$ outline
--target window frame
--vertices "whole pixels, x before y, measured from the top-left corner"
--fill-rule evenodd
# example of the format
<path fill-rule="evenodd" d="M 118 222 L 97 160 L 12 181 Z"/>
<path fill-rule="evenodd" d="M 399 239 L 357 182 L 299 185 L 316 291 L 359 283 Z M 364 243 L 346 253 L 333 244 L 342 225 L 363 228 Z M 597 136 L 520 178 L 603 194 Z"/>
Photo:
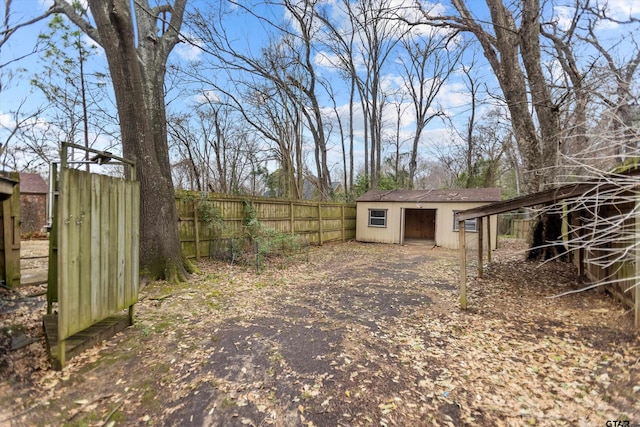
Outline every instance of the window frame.
<path fill-rule="evenodd" d="M 372 208 L 368 208 L 368 226 L 376 228 L 386 228 L 388 219 L 388 209 Z M 381 216 L 372 216 L 372 212 L 381 212 L 385 215 Z M 372 223 L 372 220 L 382 220 L 382 224 L 376 224 Z"/>
<path fill-rule="evenodd" d="M 465 220 L 465 232 L 469 232 L 476 233 L 478 232 L 478 218 L 471 219 Z M 453 210 L 453 232 L 459 232 L 459 222 L 457 218 L 458 213 L 463 211 L 459 210 Z"/>

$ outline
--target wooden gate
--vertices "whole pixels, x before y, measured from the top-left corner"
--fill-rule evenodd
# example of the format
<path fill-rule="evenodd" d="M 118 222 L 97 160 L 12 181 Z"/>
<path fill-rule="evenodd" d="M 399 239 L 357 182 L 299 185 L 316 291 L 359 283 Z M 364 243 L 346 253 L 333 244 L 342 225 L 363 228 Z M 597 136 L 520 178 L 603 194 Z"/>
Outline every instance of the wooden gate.
<path fill-rule="evenodd" d="M 50 268 L 48 298 L 48 312 L 50 318 L 52 303 L 58 302 L 57 326 L 54 341 L 48 333 L 52 362 L 56 368 L 63 368 L 67 355 L 73 356 L 66 344 L 71 337 L 128 308 L 128 325 L 133 323 L 133 306 L 138 300 L 139 266 L 139 183 L 133 180 L 91 173 L 66 167 L 65 163 L 66 151 L 64 146 L 54 212 L 54 219 L 50 239 Z M 132 168 L 130 176 L 135 177 L 133 162 L 103 153 L 97 152 Z M 86 338 L 101 333 L 97 331 L 83 334 Z M 70 147 L 79 148 L 70 144 L 64 144 Z"/>

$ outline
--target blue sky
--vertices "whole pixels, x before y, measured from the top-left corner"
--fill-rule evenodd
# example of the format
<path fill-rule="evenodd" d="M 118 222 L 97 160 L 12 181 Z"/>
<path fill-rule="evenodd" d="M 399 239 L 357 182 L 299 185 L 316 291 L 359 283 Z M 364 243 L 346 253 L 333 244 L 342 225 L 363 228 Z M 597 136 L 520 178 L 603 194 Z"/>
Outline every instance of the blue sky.
<path fill-rule="evenodd" d="M 11 115 L 26 98 L 26 110 L 35 108 L 43 103 L 42 96 L 29 85 L 29 79 L 43 71 L 38 54 L 34 54 L 0 70 L 5 75 L 11 69 L 21 68 L 26 70 L 8 83 L 3 74 L 2 81 L 3 87 L 0 93 L 0 125 L 10 128 L 14 119 Z M 466 121 L 469 97 L 462 79 L 462 73 L 460 69 L 443 88 L 437 99 L 438 107 L 447 112 L 454 122 L 460 125 Z M 236 30 L 236 47 L 258 52 L 268 38 L 269 28 L 266 24 L 245 14 L 244 16 L 235 16 L 228 27 Z M 46 20 L 19 31 L 0 50 L 0 64 L 4 64 L 31 52 L 37 41 L 38 32 L 46 30 Z M 22 0 L 13 2 L 12 22 L 20 22 L 46 10 L 52 2 L 48 0 Z M 453 137 L 441 121 L 434 120 L 423 136 L 423 154 L 428 155 L 433 145 L 447 145 Z M 636 0 L 609 0 L 608 4 L 613 17 L 624 19 L 630 15 L 640 18 L 640 3 Z M 332 63 L 332 54 L 320 51 L 315 54 L 315 61 L 322 76 L 332 81 L 339 87 L 338 74 Z M 204 59 L 202 52 L 192 45 L 181 43 L 175 49 L 170 60 L 185 63 Z M 497 84 L 481 53 L 477 52 L 476 57 L 479 62 L 475 73 L 493 90 L 497 90 Z M 390 61 L 384 81 L 387 87 L 397 87 L 401 85 L 396 63 Z M 104 71 L 106 66 L 103 54 L 99 51 L 90 59 L 89 70 Z M 619 27 L 613 24 L 601 29 L 601 34 L 613 42 L 620 37 Z M 473 12 L 480 18 L 488 15 L 484 2 L 472 0 Z M 414 125 L 409 114 L 405 114 L 402 119 L 404 137 L 409 137 Z M 570 8 L 556 7 L 553 13 L 561 24 L 570 14 Z M 181 100 L 176 104 L 189 108 L 198 100 L 198 93 Z M 264 14 L 270 14 L 274 20 L 282 19 L 282 10 L 264 9 Z M 99 136 L 97 145 L 100 149 L 112 143 L 106 136 Z M 390 122 L 395 121 L 395 107 L 390 105 L 385 114 Z M 348 107 L 346 95 L 340 99 L 340 110 L 346 112 Z M 451 6 L 446 3 L 433 5 L 439 10 L 451 10 Z M 340 154 L 336 147 L 331 153 L 332 162 L 337 162 Z M 355 129 L 357 138 L 362 136 L 362 119 Z M 339 9 L 334 7 L 334 17 L 338 23 L 341 19 Z M 206 5 L 208 1 L 192 1 L 188 4 L 199 6 Z M 392 0 L 400 5 L 413 3 L 409 0 Z M 326 0 L 331 5 L 336 0 Z M 358 151 L 362 158 L 361 144 Z M 483 109 L 489 109 L 490 105 L 484 105 Z M 40 119 L 46 122 L 46 116 Z"/>

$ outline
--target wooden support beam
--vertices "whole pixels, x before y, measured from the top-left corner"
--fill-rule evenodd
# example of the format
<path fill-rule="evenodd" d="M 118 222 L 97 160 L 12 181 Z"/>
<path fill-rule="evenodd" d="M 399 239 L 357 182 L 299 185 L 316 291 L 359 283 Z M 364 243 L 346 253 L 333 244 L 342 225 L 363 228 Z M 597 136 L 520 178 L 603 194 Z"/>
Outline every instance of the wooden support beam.
<path fill-rule="evenodd" d="M 478 245 L 477 274 L 478 278 L 483 278 L 483 253 L 484 249 L 483 240 L 483 234 L 484 229 L 483 224 L 483 217 L 477 218 L 478 234 Z"/>
<path fill-rule="evenodd" d="M 489 265 L 492 261 L 492 245 L 491 224 L 491 216 L 487 217 L 487 243 L 488 241 L 487 249 L 487 262 Z M 496 234 L 496 240 L 497 238 L 497 232 Z"/>
<path fill-rule="evenodd" d="M 466 261 L 466 243 L 465 228 L 465 224 L 464 220 L 458 222 L 459 240 L 460 264 L 460 305 L 463 310 L 467 310 L 466 284 L 467 280 Z"/>

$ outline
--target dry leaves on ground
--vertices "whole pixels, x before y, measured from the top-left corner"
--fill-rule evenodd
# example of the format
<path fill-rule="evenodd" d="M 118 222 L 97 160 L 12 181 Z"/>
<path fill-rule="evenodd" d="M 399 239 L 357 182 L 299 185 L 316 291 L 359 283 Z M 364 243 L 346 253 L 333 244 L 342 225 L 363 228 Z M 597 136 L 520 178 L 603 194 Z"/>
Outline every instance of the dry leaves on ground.
<path fill-rule="evenodd" d="M 351 243 L 313 248 L 308 259 L 270 266 L 257 275 L 252 267 L 205 261 L 189 283 L 174 286 L 158 281 L 144 289 L 136 308 L 137 318 L 135 326 L 72 360 L 63 373 L 37 369 L 42 356 L 36 351 L 22 353 L 35 369 L 15 373 L 1 387 L 0 419 L 16 424 L 123 425 L 316 425 L 604 425 L 607 420 L 628 419 L 639 423 L 640 345 L 637 334 L 630 326 L 631 315 L 606 294 L 590 291 L 552 300 L 545 297 L 580 286 L 570 265 L 555 263 L 544 265 L 522 262 L 516 243 L 497 251 L 483 278 L 469 282 L 469 311 L 461 311 L 457 303 L 458 259 L 456 251 L 426 247 Z M 15 320 L 2 316 L 3 326 Z"/>

